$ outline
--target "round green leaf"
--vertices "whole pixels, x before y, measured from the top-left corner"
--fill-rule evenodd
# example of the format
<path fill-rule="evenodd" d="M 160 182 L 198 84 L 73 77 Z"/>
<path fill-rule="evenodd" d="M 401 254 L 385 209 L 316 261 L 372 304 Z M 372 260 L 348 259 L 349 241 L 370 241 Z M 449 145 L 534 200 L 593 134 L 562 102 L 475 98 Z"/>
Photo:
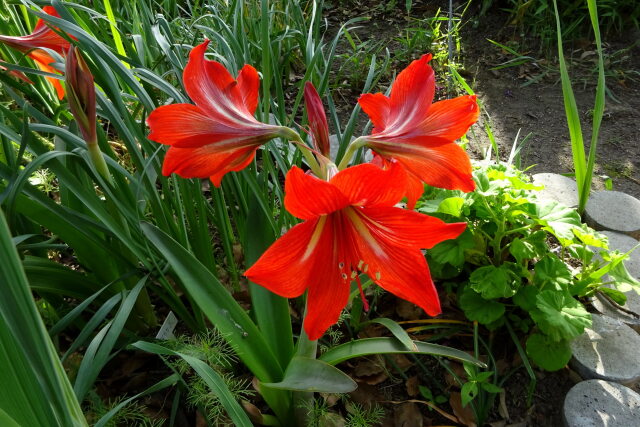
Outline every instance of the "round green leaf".
<path fill-rule="evenodd" d="M 460 305 L 468 319 L 477 321 L 482 324 L 489 324 L 499 319 L 505 312 L 505 306 L 500 302 L 485 299 L 479 294 L 468 287 L 462 292 L 459 301 Z"/>
<path fill-rule="evenodd" d="M 548 371 L 555 371 L 563 368 L 569 361 L 572 355 L 569 342 L 564 340 L 560 341 L 554 341 L 542 334 L 533 334 L 527 339 L 526 346 L 526 354 L 539 366 Z"/>

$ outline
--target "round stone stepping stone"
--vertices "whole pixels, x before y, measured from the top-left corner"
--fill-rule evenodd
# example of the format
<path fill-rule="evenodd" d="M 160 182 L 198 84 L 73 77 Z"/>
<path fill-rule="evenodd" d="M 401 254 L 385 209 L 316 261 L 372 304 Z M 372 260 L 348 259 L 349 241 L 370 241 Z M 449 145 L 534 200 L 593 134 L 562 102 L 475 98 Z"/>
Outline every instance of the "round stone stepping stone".
<path fill-rule="evenodd" d="M 590 226 L 598 230 L 608 230 L 621 232 L 637 239 L 640 239 L 640 200 L 637 199 L 625 193 L 614 191 L 597 191 L 592 193 L 585 210 L 587 222 Z"/>
<path fill-rule="evenodd" d="M 638 316 L 620 310 L 606 298 L 599 294 L 592 302 L 593 307 L 603 314 L 622 321 L 630 326 L 640 333 L 640 296 L 635 290 L 626 291 L 627 302 L 623 307 L 628 310 L 638 315 Z M 627 235 L 610 231 L 601 232 L 608 237 L 610 250 L 617 250 L 621 252 L 627 252 L 640 243 L 635 239 Z M 630 254 L 628 258 L 624 262 L 627 269 L 634 278 L 640 279 L 640 247 Z M 606 286 L 614 288 L 611 284 Z"/>
<path fill-rule="evenodd" d="M 632 427 L 640 425 L 640 394 L 620 384 L 599 380 L 581 381 L 572 387 L 565 398 L 563 409 L 563 415 L 565 426 L 570 427 Z"/>
<path fill-rule="evenodd" d="M 621 321 L 602 315 L 592 314 L 593 324 L 591 329 L 587 328 L 584 334 L 571 341 L 571 347 L 573 354 L 570 364 L 581 377 L 587 379 L 602 379 L 629 385 L 634 384 L 640 380 L 640 335 Z"/>
<path fill-rule="evenodd" d="M 570 178 L 559 174 L 551 173 L 539 173 L 532 176 L 533 183 L 538 186 L 543 185 L 545 188 L 537 192 L 537 197 L 542 200 L 555 201 L 559 202 L 569 207 L 577 207 L 578 203 L 578 194 L 576 182 Z"/>

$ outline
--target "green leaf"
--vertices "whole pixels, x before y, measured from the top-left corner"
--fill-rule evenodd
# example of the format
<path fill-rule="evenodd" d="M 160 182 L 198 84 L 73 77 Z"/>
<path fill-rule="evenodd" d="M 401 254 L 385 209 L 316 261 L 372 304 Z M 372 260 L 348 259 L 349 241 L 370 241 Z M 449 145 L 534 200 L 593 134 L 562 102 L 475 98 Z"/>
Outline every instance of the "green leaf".
<path fill-rule="evenodd" d="M 510 252 L 519 263 L 523 261 L 532 259 L 542 255 L 549 249 L 545 242 L 547 234 L 543 230 L 538 230 L 522 239 L 518 237 L 514 238 L 509 248 Z"/>
<path fill-rule="evenodd" d="M 534 278 L 534 283 L 542 289 L 546 288 L 551 284 L 558 291 L 567 289 L 572 282 L 573 277 L 567 265 L 560 259 L 556 255 L 549 253 L 539 261 L 536 264 L 534 268 L 535 273 Z"/>
<path fill-rule="evenodd" d="M 492 383 L 484 382 L 480 384 L 481 388 L 490 393 L 494 393 L 495 394 L 500 393 L 504 390 L 502 388 Z"/>
<path fill-rule="evenodd" d="M 556 341 L 549 338 L 548 336 L 536 333 L 531 335 L 527 340 L 526 345 L 526 353 L 537 365 L 548 371 L 556 371 L 562 369 L 569 361 L 572 355 L 572 352 L 568 341 L 564 340 Z"/>
<path fill-rule="evenodd" d="M 237 426 L 242 426 L 251 427 L 252 424 L 247 415 L 235 398 L 229 389 L 223 378 L 212 368 L 203 361 L 192 356 L 171 350 L 167 348 L 157 344 L 141 341 L 132 344 L 132 346 L 151 353 L 162 355 L 170 355 L 180 357 L 188 363 L 205 382 L 212 392 L 216 395 L 232 421 Z"/>
<path fill-rule="evenodd" d="M 405 346 L 398 340 L 394 338 L 367 338 L 353 341 L 337 346 L 329 350 L 320 356 L 319 359 L 333 365 L 343 362 L 352 358 L 374 354 L 412 353 L 417 354 L 427 354 L 448 357 L 475 364 L 479 366 L 486 366 L 484 363 L 477 360 L 465 352 L 449 347 L 417 341 L 413 341 L 419 350 L 415 352 L 406 350 Z"/>
<path fill-rule="evenodd" d="M 553 290 L 547 290 L 539 293 L 536 298 L 536 307 L 539 309 L 530 312 L 532 317 L 541 330 L 551 337 L 554 341 L 569 340 L 583 333 L 585 327 L 591 326 L 591 316 L 586 310 L 582 304 L 565 292 L 560 292 Z"/>
<path fill-rule="evenodd" d="M 370 321 L 370 323 L 376 323 L 380 324 L 384 326 L 399 340 L 404 344 L 407 350 L 412 351 L 418 351 L 418 349 L 413 341 L 406 331 L 396 322 L 388 318 L 378 318 Z"/>
<path fill-rule="evenodd" d="M 513 302 L 524 310 L 528 312 L 536 309 L 536 297 L 538 293 L 538 289 L 534 286 L 525 286 L 520 288 L 516 294 L 513 298 Z"/>
<path fill-rule="evenodd" d="M 605 286 L 603 286 L 598 289 L 598 291 L 606 295 L 610 298 L 616 303 L 620 305 L 626 304 L 627 298 L 626 294 L 616 289 L 612 289 Z"/>
<path fill-rule="evenodd" d="M 574 228 L 573 232 L 576 236 L 583 244 L 598 248 L 608 249 L 608 240 L 606 236 L 602 234 L 597 232 L 589 227 L 585 223 L 579 228 Z"/>
<path fill-rule="evenodd" d="M 570 208 L 555 201 L 542 204 L 536 204 L 536 212 L 537 218 L 535 219 L 537 223 L 543 226 L 543 229 L 548 231 L 555 235 L 561 243 L 565 246 L 571 243 L 574 237 L 573 229 L 582 225 L 580 216 L 575 209 Z"/>
<path fill-rule="evenodd" d="M 456 217 L 460 217 L 462 213 L 462 209 L 464 205 L 465 199 L 461 197 L 450 197 L 443 200 L 438 207 L 438 212 L 447 214 Z"/>
<path fill-rule="evenodd" d="M 261 383 L 261 386 L 278 389 L 309 392 L 338 393 L 347 393 L 357 389 L 357 384 L 350 377 L 337 368 L 323 361 L 309 358 L 296 356 L 292 358 L 286 370 L 282 381 L 275 383 Z"/>
<path fill-rule="evenodd" d="M 461 389 L 461 399 L 463 407 L 466 407 L 478 394 L 478 387 L 477 382 L 474 381 L 470 382 L 464 383 Z"/>
<path fill-rule="evenodd" d="M 162 231 L 148 223 L 142 223 L 141 227 L 147 237 L 159 251 L 167 259 L 187 291 L 209 319 L 222 334 L 241 359 L 254 374 L 262 381 L 271 382 L 279 380 L 282 376 L 282 369 L 259 330 L 242 308 L 226 289 L 210 271 L 182 246 Z"/>
<path fill-rule="evenodd" d="M 469 278 L 470 285 L 472 289 L 481 294 L 484 299 L 492 299 L 512 297 L 515 294 L 520 283 L 520 277 L 510 268 L 509 263 L 504 263 L 499 268 L 492 265 L 481 267 L 472 272 Z"/>
<path fill-rule="evenodd" d="M 4 413 L 1 425 L 11 425 L 10 418 L 19 425 L 58 426 L 86 426 L 87 424 L 56 351 L 37 309 L 17 252 L 13 244 L 3 212 L 0 209 L 0 259 L 2 263 L 0 270 L 0 349 L 0 405 Z"/>
<path fill-rule="evenodd" d="M 465 287 L 459 299 L 459 304 L 468 319 L 478 322 L 485 325 L 493 322 L 501 318 L 505 312 L 505 308 L 504 304 L 494 301 L 484 299 L 481 295 L 474 291 L 469 287 Z"/>
<path fill-rule="evenodd" d="M 465 259 L 465 250 L 474 247 L 473 234 L 467 229 L 457 238 L 444 241 L 438 244 L 431 249 L 427 250 L 427 253 L 430 259 L 440 264 L 448 263 L 457 267 L 464 265 Z"/>

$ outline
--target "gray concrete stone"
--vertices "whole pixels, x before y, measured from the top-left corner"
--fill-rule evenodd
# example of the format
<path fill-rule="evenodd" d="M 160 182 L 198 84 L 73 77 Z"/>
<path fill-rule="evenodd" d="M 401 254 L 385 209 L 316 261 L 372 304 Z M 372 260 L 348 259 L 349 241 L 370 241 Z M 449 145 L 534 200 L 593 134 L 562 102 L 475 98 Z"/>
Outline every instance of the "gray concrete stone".
<path fill-rule="evenodd" d="M 640 295 L 634 290 L 630 290 L 625 293 L 627 301 L 623 308 L 636 314 L 637 316 L 620 310 L 607 299 L 599 294 L 592 302 L 594 308 L 603 314 L 622 321 L 630 326 L 640 332 Z M 610 231 L 601 232 L 609 238 L 609 249 L 623 252 L 627 252 L 633 248 L 638 244 L 637 240 L 627 235 Z M 625 261 L 625 265 L 630 274 L 636 279 L 640 279 L 640 248 L 630 254 L 628 259 Z M 605 275 L 605 281 L 607 280 Z M 611 285 L 606 286 L 613 287 Z"/>
<path fill-rule="evenodd" d="M 586 220 L 589 225 L 598 230 L 607 230 L 620 232 L 640 240 L 640 200 L 637 199 L 625 193 L 614 191 L 597 191 L 592 193 L 585 210 Z"/>
<path fill-rule="evenodd" d="M 571 388 L 565 399 L 563 409 L 563 415 L 565 426 L 570 427 L 640 427 L 640 395 L 634 391 L 620 384 L 599 380 L 589 380 L 580 382 Z"/>
<path fill-rule="evenodd" d="M 551 173 L 539 173 L 532 176 L 533 183 L 536 185 L 542 185 L 545 187 L 537 193 L 537 197 L 542 200 L 555 201 L 559 202 L 569 207 L 577 207 L 578 203 L 578 194 L 576 182 L 570 178 L 559 174 Z"/>
<path fill-rule="evenodd" d="M 602 315 L 592 314 L 593 324 L 591 329 L 585 329 L 585 333 L 572 341 L 571 345 L 573 356 L 570 364 L 581 377 L 587 379 L 602 379 L 628 385 L 636 384 L 640 379 L 640 335 L 621 321 Z"/>

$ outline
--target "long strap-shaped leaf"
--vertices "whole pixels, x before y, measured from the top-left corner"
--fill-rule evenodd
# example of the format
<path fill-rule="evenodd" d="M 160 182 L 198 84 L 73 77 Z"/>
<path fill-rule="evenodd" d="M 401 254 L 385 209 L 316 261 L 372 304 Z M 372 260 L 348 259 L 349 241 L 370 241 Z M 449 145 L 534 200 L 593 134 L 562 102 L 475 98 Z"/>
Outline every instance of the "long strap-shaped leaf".
<path fill-rule="evenodd" d="M 480 366 L 486 365 L 463 351 L 440 345 L 416 341 L 412 341 L 418 351 L 409 351 L 401 341 L 395 338 L 367 338 L 353 341 L 337 346 L 324 353 L 319 359 L 329 364 L 333 365 L 355 357 L 376 354 L 405 353 L 426 354 L 448 357 L 471 363 Z"/>
<path fill-rule="evenodd" d="M 167 260 L 190 295 L 215 327 L 219 330 L 232 347 L 238 356 L 261 381 L 268 382 L 276 382 L 282 379 L 283 370 L 258 329 L 244 310 L 211 272 L 193 255 L 173 239 L 155 226 L 142 222 L 141 227 L 146 236 Z"/>
<path fill-rule="evenodd" d="M 17 253 L 13 245 L 4 214 L 0 213 L 0 257 L 2 264 L 0 271 L 0 385 L 0 406 L 8 416 L 21 425 L 62 426 L 86 426 L 87 424 L 52 342 L 38 313 Z"/>

